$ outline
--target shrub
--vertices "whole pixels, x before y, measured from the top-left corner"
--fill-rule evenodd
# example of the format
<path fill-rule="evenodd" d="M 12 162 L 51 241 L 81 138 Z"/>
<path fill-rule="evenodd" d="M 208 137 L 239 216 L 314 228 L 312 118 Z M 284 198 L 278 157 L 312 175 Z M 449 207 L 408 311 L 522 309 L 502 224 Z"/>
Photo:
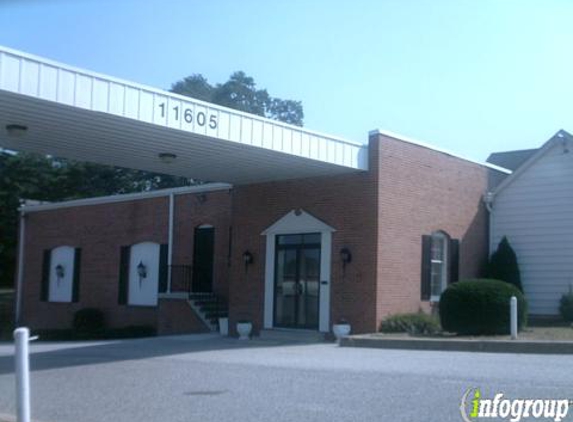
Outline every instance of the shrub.
<path fill-rule="evenodd" d="M 476 279 L 457 282 L 450 285 L 441 295 L 439 309 L 441 325 L 444 330 L 460 334 L 480 335 L 489 334 L 508 334 L 510 330 L 510 297 L 515 296 L 518 302 L 518 330 L 526 326 L 527 310 L 527 303 L 522 293 L 513 285 L 499 280 L 483 279 Z"/>
<path fill-rule="evenodd" d="M 561 297 L 559 309 L 560 313 L 562 317 L 565 321 L 573 322 L 573 292 L 570 286 L 569 292 Z"/>
<path fill-rule="evenodd" d="M 405 332 L 413 335 L 420 334 L 433 334 L 441 332 L 439 322 L 435 317 L 419 312 L 418 313 L 400 314 L 391 315 L 383 321 L 380 326 L 380 332 L 390 333 Z"/>
<path fill-rule="evenodd" d="M 506 236 L 504 236 L 500 242 L 496 251 L 492 255 L 488 266 L 487 277 L 491 279 L 501 280 L 514 285 L 516 287 L 522 292 L 523 292 L 517 257 Z"/>
<path fill-rule="evenodd" d="M 80 339 L 95 339 L 104 337 L 106 328 L 104 313 L 101 310 L 93 308 L 85 308 L 75 312 L 73 323 L 73 328 L 75 336 Z"/>

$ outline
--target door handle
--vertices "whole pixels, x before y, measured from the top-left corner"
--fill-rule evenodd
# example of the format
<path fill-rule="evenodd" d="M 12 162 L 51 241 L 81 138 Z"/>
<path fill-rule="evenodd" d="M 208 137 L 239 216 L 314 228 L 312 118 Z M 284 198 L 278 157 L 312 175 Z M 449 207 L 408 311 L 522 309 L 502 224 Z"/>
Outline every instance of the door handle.
<path fill-rule="evenodd" d="M 328 285 L 328 281 L 324 280 L 322 280 L 320 284 L 323 285 Z"/>

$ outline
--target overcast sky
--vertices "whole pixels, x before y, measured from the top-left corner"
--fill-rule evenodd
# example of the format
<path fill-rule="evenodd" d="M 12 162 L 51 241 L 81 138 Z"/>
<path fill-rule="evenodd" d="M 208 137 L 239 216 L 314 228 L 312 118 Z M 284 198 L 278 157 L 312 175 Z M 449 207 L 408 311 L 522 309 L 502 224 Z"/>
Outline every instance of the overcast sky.
<path fill-rule="evenodd" d="M 273 96 L 303 101 L 306 127 L 366 143 L 368 130 L 378 128 L 393 131 L 481 161 L 492 151 L 538 147 L 560 128 L 573 132 L 572 100 L 573 96 L 573 1 L 567 0 L 389 0 L 381 1 L 291 0 L 287 1 L 97 0 L 0 0 L 0 44 L 78 67 L 165 89 L 177 80 L 194 73 L 202 73 L 211 83 L 224 82 L 234 70 L 243 70 Z"/>

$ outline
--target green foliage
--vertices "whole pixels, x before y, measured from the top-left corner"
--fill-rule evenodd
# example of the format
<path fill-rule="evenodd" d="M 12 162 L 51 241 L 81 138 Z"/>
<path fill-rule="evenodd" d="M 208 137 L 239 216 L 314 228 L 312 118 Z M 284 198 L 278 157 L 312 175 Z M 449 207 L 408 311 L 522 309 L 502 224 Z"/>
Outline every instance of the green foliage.
<path fill-rule="evenodd" d="M 508 334 L 510 330 L 510 297 L 515 296 L 518 302 L 518 328 L 522 329 L 526 325 L 527 311 L 527 303 L 521 291 L 511 284 L 499 280 L 485 279 L 475 279 L 462 281 L 451 284 L 442 294 L 440 299 L 439 310 L 441 325 L 444 330 L 462 335 Z"/>
<path fill-rule="evenodd" d="M 73 323 L 73 328 L 74 336 L 80 339 L 95 339 L 104 337 L 106 329 L 105 316 L 101 310 L 93 308 L 85 308 L 75 312 Z"/>
<path fill-rule="evenodd" d="M 573 322 L 573 292 L 571 288 L 570 288 L 568 293 L 563 295 L 560 300 L 560 304 L 559 309 L 561 315 L 564 320 L 569 322 Z"/>
<path fill-rule="evenodd" d="M 434 334 L 441 331 L 439 321 L 434 317 L 430 315 L 419 312 L 418 313 L 400 314 L 391 315 L 384 320 L 380 326 L 380 331 L 386 333 L 394 333 L 405 332 L 412 335 L 429 334 Z"/>
<path fill-rule="evenodd" d="M 522 292 L 523 292 L 517 257 L 506 236 L 504 236 L 498 246 L 497 250 L 492 254 L 488 268 L 488 272 L 487 277 L 491 279 L 501 280 L 514 285 Z"/>
<path fill-rule="evenodd" d="M 249 113 L 281 121 L 287 123 L 302 126 L 304 115 L 301 101 L 285 100 L 270 96 L 265 89 L 257 89 L 254 79 L 241 71 L 233 73 L 225 83 L 212 85 L 200 74 L 192 75 L 172 84 L 171 91 L 177 93 Z"/>

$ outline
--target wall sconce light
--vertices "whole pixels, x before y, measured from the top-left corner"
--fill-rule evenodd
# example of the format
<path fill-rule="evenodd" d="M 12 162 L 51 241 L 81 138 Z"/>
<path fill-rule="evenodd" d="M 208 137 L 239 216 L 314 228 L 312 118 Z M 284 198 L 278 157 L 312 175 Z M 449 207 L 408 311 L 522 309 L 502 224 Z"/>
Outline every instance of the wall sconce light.
<path fill-rule="evenodd" d="M 243 254 L 242 256 L 244 264 L 245 264 L 245 271 L 249 265 L 253 263 L 254 259 L 252 254 L 250 251 L 246 250 Z"/>
<path fill-rule="evenodd" d="M 352 261 L 352 255 L 349 249 L 347 248 L 342 248 L 340 251 L 340 256 L 343 266 L 343 272 L 345 269 L 346 265 Z"/>
<path fill-rule="evenodd" d="M 141 261 L 140 262 L 137 266 L 137 271 L 139 278 L 140 286 L 141 288 L 141 283 L 143 279 L 147 277 L 147 268 L 145 264 Z"/>
<path fill-rule="evenodd" d="M 177 157 L 177 155 L 172 153 L 168 153 L 164 152 L 165 153 L 159 153 L 158 156 L 162 163 L 166 164 L 170 164 L 174 162 Z"/>
<path fill-rule="evenodd" d="M 28 127 L 24 125 L 14 124 L 9 124 L 5 126 L 5 128 L 9 136 L 16 137 L 22 137 L 26 132 L 28 128 Z"/>
<path fill-rule="evenodd" d="M 65 269 L 63 265 L 62 264 L 58 264 L 55 268 L 55 271 L 58 283 L 59 283 L 62 278 L 64 278 L 65 274 Z"/>

